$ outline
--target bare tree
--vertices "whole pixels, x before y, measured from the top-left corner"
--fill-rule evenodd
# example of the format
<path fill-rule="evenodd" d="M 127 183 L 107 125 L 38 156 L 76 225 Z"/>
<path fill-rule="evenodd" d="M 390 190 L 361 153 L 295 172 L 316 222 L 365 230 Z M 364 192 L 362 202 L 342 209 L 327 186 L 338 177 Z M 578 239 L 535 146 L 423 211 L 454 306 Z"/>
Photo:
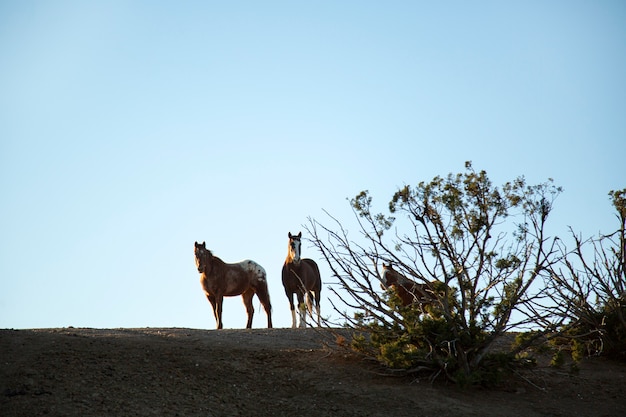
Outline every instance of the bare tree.
<path fill-rule="evenodd" d="M 510 329 L 537 325 L 537 314 L 550 314 L 542 308 L 550 294 L 537 284 L 556 262 L 556 238 L 546 236 L 545 226 L 554 201 L 562 189 L 549 182 L 529 187 L 522 177 L 499 188 L 494 187 L 484 171 L 476 172 L 468 161 L 465 172 L 420 183 L 415 187 L 406 186 L 396 192 L 389 203 L 389 214 L 373 212 L 372 198 L 366 190 L 350 201 L 358 226 L 358 235 L 353 238 L 339 220 L 329 215 L 332 224 L 325 225 L 314 219 L 309 219 L 308 231 L 314 244 L 321 252 L 338 283 L 330 288 L 343 305 L 333 306 L 342 316 L 347 326 L 369 334 L 358 347 L 389 366 L 407 368 L 411 371 L 430 371 L 433 376 L 443 372 L 449 379 L 467 381 L 482 366 L 493 342 Z M 403 307 L 392 293 L 380 291 L 381 262 L 389 262 L 410 280 L 430 286 L 436 308 L 427 311 L 418 303 Z M 554 321 L 544 317 L 545 325 Z"/>
<path fill-rule="evenodd" d="M 585 240 L 570 229 L 575 246 L 570 250 L 562 243 L 559 247 L 563 261 L 553 269 L 547 284 L 554 300 L 554 316 L 567 323 L 562 327 L 561 335 L 571 338 L 574 351 L 575 359 L 585 354 L 598 354 L 603 353 L 623 355 L 626 351 L 626 189 L 619 191 L 611 191 L 609 195 L 617 212 L 616 216 L 619 222 L 617 230 L 612 233 Z"/>

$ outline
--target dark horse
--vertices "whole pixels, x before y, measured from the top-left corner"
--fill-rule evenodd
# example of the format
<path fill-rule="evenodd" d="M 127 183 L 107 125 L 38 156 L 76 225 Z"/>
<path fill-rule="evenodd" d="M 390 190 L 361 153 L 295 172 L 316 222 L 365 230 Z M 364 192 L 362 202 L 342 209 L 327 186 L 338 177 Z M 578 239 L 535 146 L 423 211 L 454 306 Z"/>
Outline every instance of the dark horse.
<path fill-rule="evenodd" d="M 406 306 L 416 303 L 422 307 L 433 304 L 437 299 L 433 289 L 432 283 L 418 283 L 406 277 L 393 269 L 391 264 L 387 265 L 383 263 L 383 270 L 382 279 L 383 289 L 393 289 L 400 299 L 403 305 Z"/>
<path fill-rule="evenodd" d="M 200 274 L 200 281 L 207 298 L 211 304 L 216 319 L 217 329 L 223 329 L 222 314 L 223 297 L 241 295 L 247 312 L 248 318 L 246 328 L 251 328 L 254 312 L 252 300 L 255 293 L 261 302 L 267 314 L 268 320 L 268 328 L 272 328 L 270 297 L 267 284 L 266 273 L 263 267 L 251 260 L 246 260 L 233 264 L 227 264 L 207 250 L 204 241 L 201 245 L 196 241 L 194 250 L 197 269 Z"/>
<path fill-rule="evenodd" d="M 292 316 L 292 327 L 296 328 L 296 317 L 293 298 L 294 292 L 297 297 L 300 320 L 299 327 L 306 327 L 306 309 L 308 307 L 309 314 L 313 317 L 311 296 L 315 302 L 317 315 L 317 323 L 320 327 L 320 306 L 321 278 L 318 266 L 312 259 L 301 259 L 301 240 L 302 232 L 297 235 L 288 234 L 289 239 L 288 254 L 282 269 L 282 280 L 285 291 L 290 304 L 290 308 Z M 306 307 L 305 306 L 305 294 L 306 296 Z"/>

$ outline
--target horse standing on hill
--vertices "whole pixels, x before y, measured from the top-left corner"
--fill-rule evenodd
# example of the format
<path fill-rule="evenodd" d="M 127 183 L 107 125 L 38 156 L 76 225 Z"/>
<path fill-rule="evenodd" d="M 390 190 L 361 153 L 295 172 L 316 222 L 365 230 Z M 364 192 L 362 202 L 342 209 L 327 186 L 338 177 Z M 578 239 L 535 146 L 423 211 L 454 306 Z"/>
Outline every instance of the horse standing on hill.
<path fill-rule="evenodd" d="M 301 259 L 301 232 L 297 235 L 293 235 L 289 232 L 288 254 L 282 269 L 282 280 L 286 295 L 289 301 L 292 318 L 292 328 L 296 328 L 296 317 L 293 298 L 295 292 L 298 302 L 298 307 L 300 319 L 299 324 L 300 327 L 306 327 L 306 309 L 308 308 L 309 314 L 313 317 L 311 297 L 316 305 L 317 319 L 317 325 L 320 326 L 320 309 L 321 277 L 319 269 L 316 263 L 311 259 Z M 306 296 L 306 307 L 305 304 L 305 294 Z"/>
<path fill-rule="evenodd" d="M 267 275 L 263 267 L 251 260 L 246 260 L 233 264 L 227 264 L 207 250 L 205 242 L 201 244 L 195 242 L 194 254 L 197 268 L 200 275 L 200 282 L 207 298 L 212 306 L 216 321 L 217 329 L 223 329 L 222 314 L 223 297 L 241 295 L 247 312 L 248 319 L 246 327 L 251 329 L 254 312 L 252 300 L 255 293 L 265 309 L 268 320 L 268 328 L 272 328 L 271 309 L 270 298 L 267 283 Z"/>

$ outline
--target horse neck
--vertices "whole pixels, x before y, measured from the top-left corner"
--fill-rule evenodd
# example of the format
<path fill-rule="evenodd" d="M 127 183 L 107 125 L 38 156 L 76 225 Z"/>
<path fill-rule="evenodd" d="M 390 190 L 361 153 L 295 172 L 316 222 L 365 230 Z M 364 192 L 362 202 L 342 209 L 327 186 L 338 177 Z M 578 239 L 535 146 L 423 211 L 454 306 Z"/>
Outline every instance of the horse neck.
<path fill-rule="evenodd" d="M 410 279 L 394 270 L 390 271 L 389 272 L 391 280 L 391 281 L 389 285 L 410 286 L 416 285 L 416 282 Z"/>
<path fill-rule="evenodd" d="M 208 258 L 207 259 L 205 265 L 205 270 L 204 275 L 206 276 L 210 275 L 206 273 L 206 270 L 210 264 L 211 275 L 215 275 L 220 273 L 223 269 L 226 263 L 219 258 L 211 254 L 206 257 Z"/>
<path fill-rule="evenodd" d="M 383 271 L 382 279 L 386 286 L 390 286 L 393 285 L 401 283 L 399 282 L 399 278 L 400 274 L 399 274 L 394 270 L 385 268 Z"/>

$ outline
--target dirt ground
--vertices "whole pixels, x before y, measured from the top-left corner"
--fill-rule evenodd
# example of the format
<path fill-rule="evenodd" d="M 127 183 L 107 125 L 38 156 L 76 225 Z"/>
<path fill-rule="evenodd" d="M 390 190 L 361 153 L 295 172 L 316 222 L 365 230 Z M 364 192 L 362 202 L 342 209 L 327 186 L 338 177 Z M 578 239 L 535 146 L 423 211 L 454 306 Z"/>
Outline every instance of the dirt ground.
<path fill-rule="evenodd" d="M 595 358 L 584 361 L 579 375 L 570 375 L 564 370 L 538 368 L 524 375 L 528 382 L 520 378 L 497 390 L 473 388 L 463 390 L 449 385 L 410 378 L 385 376 L 375 364 L 368 363 L 329 347 L 336 339 L 328 330 L 306 329 L 201 330 L 187 329 L 92 329 L 65 328 L 28 330 L 0 330 L 0 416 L 104 416 L 119 415 L 152 416 L 401 416 L 626 416 L 626 365 Z"/>

